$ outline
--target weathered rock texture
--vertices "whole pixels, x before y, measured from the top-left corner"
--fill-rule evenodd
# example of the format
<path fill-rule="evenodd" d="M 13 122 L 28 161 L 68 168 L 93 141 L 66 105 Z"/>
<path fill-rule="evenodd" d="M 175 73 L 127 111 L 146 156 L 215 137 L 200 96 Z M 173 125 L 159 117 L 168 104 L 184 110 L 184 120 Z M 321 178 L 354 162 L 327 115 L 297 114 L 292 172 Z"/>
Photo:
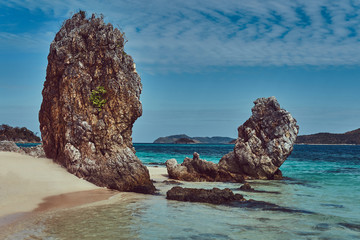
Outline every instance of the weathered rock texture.
<path fill-rule="evenodd" d="M 241 194 L 234 194 L 230 189 L 226 188 L 222 190 L 217 188 L 209 189 L 182 188 L 177 186 L 169 190 L 166 197 L 168 200 L 172 200 L 192 202 L 202 202 L 216 204 L 223 204 L 232 202 L 237 201 L 246 201 Z"/>
<path fill-rule="evenodd" d="M 33 157 L 41 158 L 45 158 L 46 156 L 42 145 L 37 145 L 39 146 L 31 147 L 24 147 L 20 148 L 25 152 L 25 154 L 29 155 Z"/>
<path fill-rule="evenodd" d="M 84 12 L 81 11 L 65 22 L 51 44 L 48 59 L 47 75 L 43 91 L 43 100 L 39 114 L 40 126 L 46 156 L 66 167 L 68 171 L 97 185 L 124 191 L 131 191 L 147 193 L 153 193 L 155 189 L 149 177 L 148 170 L 136 156 L 132 143 L 132 126 L 136 119 L 142 115 L 142 107 L 139 99 L 142 88 L 141 80 L 136 71 L 133 59 L 124 52 L 124 34 L 110 24 L 105 24 L 102 18 L 98 18 L 93 14 L 91 18 L 87 19 Z M 100 109 L 90 99 L 92 91 L 97 89 L 102 86 L 106 92 L 101 98 L 107 101 Z"/>
<path fill-rule="evenodd" d="M 222 157 L 218 165 L 198 158 L 198 154 L 192 159 L 186 158 L 182 164 L 178 165 L 175 159 L 171 159 L 166 162 L 168 172 L 170 177 L 176 179 L 190 181 L 230 181 L 241 182 L 245 179 L 278 179 L 282 177 L 281 171 L 278 169 L 291 153 L 297 136 L 299 127 L 297 126 L 296 121 L 289 112 L 281 108 L 275 97 L 268 98 L 259 98 L 254 102 L 255 106 L 252 109 L 252 116 L 242 125 L 238 129 L 238 138 L 235 143 L 234 151 L 231 152 Z"/>
<path fill-rule="evenodd" d="M 275 97 L 268 98 L 259 98 L 254 103 L 255 105 L 252 109 L 252 116 L 242 125 L 238 129 L 238 138 L 235 143 L 234 151 L 224 156 L 219 163 L 219 167 L 236 174 L 241 174 L 258 179 L 271 179 L 275 178 L 281 174 L 279 168 L 291 153 L 298 133 L 299 128 L 296 121 L 289 112 L 281 108 Z"/>
<path fill-rule="evenodd" d="M 44 151 L 42 147 L 42 145 L 40 145 L 33 147 L 18 147 L 15 142 L 11 141 L 0 141 L 0 151 L 10 152 L 14 152 L 28 155 L 39 158 L 40 157 L 46 157 Z"/>
<path fill-rule="evenodd" d="M 0 151 L 8 152 L 12 152 L 23 153 L 25 152 L 15 144 L 15 142 L 4 140 L 5 141 L 0 141 Z"/>
<path fill-rule="evenodd" d="M 200 159 L 199 154 L 195 152 L 193 155 L 193 159 L 185 158 L 182 164 L 178 164 L 175 159 L 171 159 L 166 161 L 166 165 L 169 177 L 175 179 L 186 181 L 194 181 L 198 182 L 205 181 L 231 182 L 243 182 L 245 178 L 241 175 L 232 174 L 231 172 L 221 169 L 218 164 L 204 160 Z"/>

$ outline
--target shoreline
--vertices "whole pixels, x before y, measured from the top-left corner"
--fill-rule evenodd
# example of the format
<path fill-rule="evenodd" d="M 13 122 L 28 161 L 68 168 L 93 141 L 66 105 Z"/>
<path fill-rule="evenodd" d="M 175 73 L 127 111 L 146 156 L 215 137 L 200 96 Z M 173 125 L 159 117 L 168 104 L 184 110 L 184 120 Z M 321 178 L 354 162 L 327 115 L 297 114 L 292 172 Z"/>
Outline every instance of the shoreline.
<path fill-rule="evenodd" d="M 111 198 L 124 197 L 139 197 L 143 194 L 121 192 L 99 187 L 91 183 L 77 177 L 69 173 L 66 169 L 55 163 L 51 159 L 43 158 L 37 158 L 18 153 L 8 152 L 0 152 L 0 229 L 5 229 L 11 226 L 40 214 L 52 211 L 62 210 L 94 204 L 104 201 L 109 203 Z M 150 178 L 156 181 L 162 181 L 167 179 L 167 172 L 165 167 L 147 167 L 149 170 Z"/>

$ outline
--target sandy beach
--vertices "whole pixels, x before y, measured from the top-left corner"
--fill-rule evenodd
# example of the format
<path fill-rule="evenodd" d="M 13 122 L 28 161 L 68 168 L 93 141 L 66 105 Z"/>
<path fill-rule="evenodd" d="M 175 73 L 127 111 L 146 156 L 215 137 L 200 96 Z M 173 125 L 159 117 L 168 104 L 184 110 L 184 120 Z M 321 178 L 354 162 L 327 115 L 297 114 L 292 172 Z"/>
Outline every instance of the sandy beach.
<path fill-rule="evenodd" d="M 98 187 L 67 172 L 66 169 L 55 163 L 52 160 L 44 158 L 36 158 L 21 154 L 9 152 L 0 152 L 0 226 L 8 224 L 21 217 L 24 213 L 44 211 L 52 209 L 65 208 L 69 208 L 85 204 L 108 199 L 120 192 Z M 149 167 L 151 178 L 157 181 L 162 181 L 166 179 L 166 168 Z"/>

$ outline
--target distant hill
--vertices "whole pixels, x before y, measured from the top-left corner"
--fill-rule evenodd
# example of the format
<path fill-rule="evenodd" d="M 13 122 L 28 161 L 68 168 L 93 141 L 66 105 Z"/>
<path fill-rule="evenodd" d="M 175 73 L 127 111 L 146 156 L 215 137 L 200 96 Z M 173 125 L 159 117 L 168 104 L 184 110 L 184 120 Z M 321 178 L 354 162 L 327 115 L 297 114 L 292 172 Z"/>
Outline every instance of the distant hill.
<path fill-rule="evenodd" d="M 171 144 L 173 143 L 178 144 L 196 144 L 194 143 L 203 144 L 228 144 L 235 139 L 232 138 L 215 136 L 217 137 L 190 137 L 184 134 L 179 134 L 181 135 L 173 135 L 165 137 L 161 137 L 155 140 L 154 143 L 158 143 Z"/>
<path fill-rule="evenodd" d="M 353 144 L 360 145 L 360 128 L 358 129 L 341 134 L 325 133 L 320 133 L 308 135 L 302 135 L 297 137 L 296 143 L 299 144 Z"/>
<path fill-rule="evenodd" d="M 15 128 L 5 124 L 1 124 L 3 125 L 0 125 L 0 141 L 6 140 L 10 141 L 19 142 L 39 142 L 42 140 L 37 136 L 31 131 L 24 127 L 20 128 L 19 127 L 15 127 Z"/>

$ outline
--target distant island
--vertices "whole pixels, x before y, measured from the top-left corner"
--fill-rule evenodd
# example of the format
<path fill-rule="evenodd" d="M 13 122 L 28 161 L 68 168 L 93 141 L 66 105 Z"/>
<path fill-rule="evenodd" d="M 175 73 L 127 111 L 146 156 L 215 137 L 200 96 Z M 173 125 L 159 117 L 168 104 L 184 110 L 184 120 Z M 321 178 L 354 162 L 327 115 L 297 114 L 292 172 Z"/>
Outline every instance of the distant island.
<path fill-rule="evenodd" d="M 360 128 L 358 129 L 341 134 L 327 133 L 320 133 L 308 135 L 302 135 L 297 137 L 296 144 L 349 144 L 360 145 Z"/>
<path fill-rule="evenodd" d="M 21 128 L 17 127 L 12 127 L 8 125 L 4 124 L 3 124 L 1 125 L 0 126 L 0 141 L 4 141 L 4 140 L 16 142 L 27 142 L 32 143 L 41 141 L 42 140 L 31 131 L 24 127 Z"/>
<path fill-rule="evenodd" d="M 221 137 L 217 136 L 213 137 L 190 137 L 184 134 L 179 134 L 181 135 L 173 135 L 165 137 L 161 137 L 155 140 L 153 143 L 168 144 L 231 144 L 231 143 L 236 140 L 234 138 L 226 137 Z"/>
<path fill-rule="evenodd" d="M 338 134 L 332 133 L 319 133 L 307 135 L 302 135 L 298 136 L 296 140 L 296 144 L 331 144 L 338 145 L 343 144 L 356 145 L 360 145 L 360 128 L 355 130 L 343 133 Z M 173 135 L 165 137 L 160 137 L 152 143 L 167 144 L 235 144 L 236 139 L 227 137 L 190 137 L 184 134 L 177 135 Z"/>

